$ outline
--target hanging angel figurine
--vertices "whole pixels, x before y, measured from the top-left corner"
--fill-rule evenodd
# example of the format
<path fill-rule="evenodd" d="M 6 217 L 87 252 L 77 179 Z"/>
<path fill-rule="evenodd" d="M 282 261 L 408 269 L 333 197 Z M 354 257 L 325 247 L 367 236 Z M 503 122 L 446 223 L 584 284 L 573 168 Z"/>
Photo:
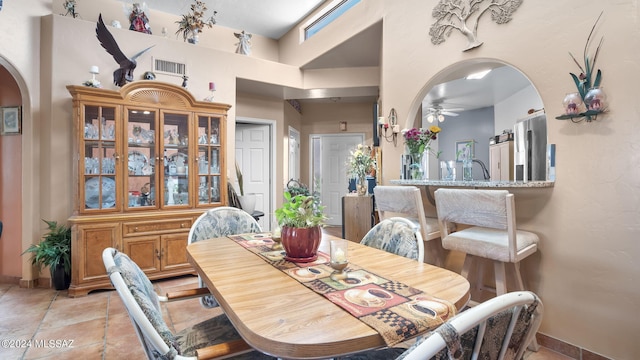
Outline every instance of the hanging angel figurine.
<path fill-rule="evenodd" d="M 248 55 L 251 53 L 251 47 L 250 40 L 252 36 L 252 34 L 245 33 L 244 29 L 241 33 L 234 33 L 235 37 L 238 38 L 239 42 L 237 43 L 237 47 L 235 52 L 239 54 Z"/>

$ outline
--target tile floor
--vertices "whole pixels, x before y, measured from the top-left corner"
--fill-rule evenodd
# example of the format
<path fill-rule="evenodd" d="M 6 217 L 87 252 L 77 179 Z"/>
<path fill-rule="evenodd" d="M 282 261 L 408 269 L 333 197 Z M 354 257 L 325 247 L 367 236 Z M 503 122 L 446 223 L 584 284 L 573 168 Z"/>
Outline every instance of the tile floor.
<path fill-rule="evenodd" d="M 69 298 L 66 291 L 58 291 L 43 288 L 29 289 L 20 288 L 16 285 L 0 284 L 0 359 L 144 359 L 145 355 L 120 299 L 115 291 L 94 291 L 85 297 Z M 173 303 L 163 304 L 163 312 L 168 325 L 177 331 L 217 314 L 219 310 L 203 309 L 197 298 Z M 185 276 L 153 282 L 159 293 L 182 288 L 197 286 L 197 276 Z M 572 359 L 545 348 L 537 352 L 526 354 L 526 360 L 568 360 Z M 27 341 L 31 341 L 31 347 L 15 347 L 17 341 L 24 346 Z"/>

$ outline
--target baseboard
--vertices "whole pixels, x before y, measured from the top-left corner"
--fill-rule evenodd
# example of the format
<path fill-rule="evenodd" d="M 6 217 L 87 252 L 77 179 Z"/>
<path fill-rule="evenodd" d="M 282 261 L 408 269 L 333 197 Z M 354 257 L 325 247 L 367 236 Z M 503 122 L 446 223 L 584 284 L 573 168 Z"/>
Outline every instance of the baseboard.
<path fill-rule="evenodd" d="M 20 285 L 20 277 L 19 277 L 0 275 L 0 283 L 6 284 L 19 285 Z"/>
<path fill-rule="evenodd" d="M 561 354 L 577 360 L 612 360 L 612 359 L 592 352 L 588 350 L 565 342 L 541 333 L 537 333 L 536 338 L 539 345 Z"/>

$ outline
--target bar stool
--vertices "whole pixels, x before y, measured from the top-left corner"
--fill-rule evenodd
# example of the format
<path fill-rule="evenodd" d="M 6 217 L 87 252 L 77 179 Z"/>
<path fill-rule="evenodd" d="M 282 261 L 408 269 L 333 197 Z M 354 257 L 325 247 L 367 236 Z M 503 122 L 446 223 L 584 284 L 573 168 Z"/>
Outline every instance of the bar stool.
<path fill-rule="evenodd" d="M 438 208 L 438 218 L 442 236 L 442 244 L 445 249 L 459 251 L 466 254 L 461 275 L 468 279 L 469 272 L 473 261 L 477 257 L 492 260 L 494 264 L 496 294 L 501 295 L 507 292 L 506 274 L 505 267 L 507 263 L 513 264 L 517 290 L 525 290 L 520 272 L 520 261 L 537 251 L 539 237 L 534 233 L 516 229 L 515 204 L 514 195 L 505 190 L 483 190 L 449 189 L 442 188 L 435 191 L 435 197 Z M 449 233 L 447 225 L 451 222 L 468 225 L 468 228 Z M 477 284 L 482 285 L 481 271 Z"/>
<path fill-rule="evenodd" d="M 420 189 L 414 186 L 383 186 L 379 185 L 374 188 L 374 197 L 380 220 L 388 219 L 394 217 L 405 217 L 419 227 L 424 243 L 426 262 L 441 267 L 444 265 L 444 250 L 440 244 L 431 240 L 439 239 L 441 234 L 437 217 L 430 217 L 426 216 L 421 194 Z"/>

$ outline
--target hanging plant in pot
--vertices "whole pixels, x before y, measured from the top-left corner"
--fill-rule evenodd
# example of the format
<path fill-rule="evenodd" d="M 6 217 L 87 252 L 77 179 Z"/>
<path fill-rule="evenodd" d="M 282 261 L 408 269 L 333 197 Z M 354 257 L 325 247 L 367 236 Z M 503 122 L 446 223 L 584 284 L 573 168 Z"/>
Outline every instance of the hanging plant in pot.
<path fill-rule="evenodd" d="M 63 290 L 69 287 L 71 276 L 70 270 L 71 264 L 71 229 L 65 225 L 58 225 L 56 221 L 51 221 L 43 220 L 48 226 L 49 232 L 44 235 L 41 241 L 37 244 L 32 244 L 23 254 L 29 253 L 32 254 L 32 264 L 38 266 L 40 271 L 45 267 L 49 267 L 51 274 L 51 279 L 56 290 Z"/>
<path fill-rule="evenodd" d="M 294 195 L 289 191 L 285 191 L 284 195 L 285 201 L 281 207 L 276 209 L 275 213 L 278 224 L 281 228 L 281 241 L 286 254 L 285 259 L 294 262 L 311 262 L 317 260 L 317 252 L 320 242 L 322 234 L 321 227 L 326 219 L 323 211 L 325 207 L 321 205 L 318 197 L 311 195 L 302 194 Z"/>

